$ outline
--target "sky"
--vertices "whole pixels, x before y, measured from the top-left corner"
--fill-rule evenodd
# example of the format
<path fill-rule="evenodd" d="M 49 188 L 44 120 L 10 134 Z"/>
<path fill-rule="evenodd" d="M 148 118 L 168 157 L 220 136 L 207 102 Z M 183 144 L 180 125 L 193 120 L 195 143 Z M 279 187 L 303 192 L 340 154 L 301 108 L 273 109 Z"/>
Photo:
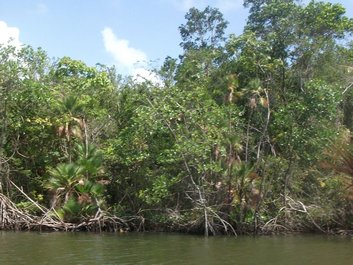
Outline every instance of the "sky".
<path fill-rule="evenodd" d="M 84 61 L 88 65 L 93 66 L 97 63 L 115 66 L 122 75 L 140 75 L 148 78 L 149 73 L 146 68 L 159 66 L 167 56 L 176 57 L 182 52 L 179 44 L 181 40 L 178 27 L 185 22 L 185 13 L 192 7 L 203 9 L 208 5 L 219 8 L 228 22 L 227 34 L 241 34 L 249 11 L 242 6 L 243 0 L 83 0 L 0 0 L 0 43 L 7 43 L 9 37 L 13 39 L 13 45 L 19 46 L 23 44 L 30 45 L 35 48 L 40 47 L 47 51 L 50 58 L 59 58 L 65 56 Z M 353 0 L 331 0 L 330 2 L 343 4 L 346 8 L 348 17 L 353 17 Z"/>

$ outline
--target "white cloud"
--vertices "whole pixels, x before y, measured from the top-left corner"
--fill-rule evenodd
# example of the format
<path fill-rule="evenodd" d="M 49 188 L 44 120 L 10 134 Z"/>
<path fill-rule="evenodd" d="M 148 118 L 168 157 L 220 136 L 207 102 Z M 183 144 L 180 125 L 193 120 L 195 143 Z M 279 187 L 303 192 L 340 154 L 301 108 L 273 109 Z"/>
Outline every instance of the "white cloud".
<path fill-rule="evenodd" d="M 162 80 L 153 72 L 144 68 L 140 67 L 138 67 L 132 71 L 132 75 L 137 82 L 141 83 L 145 81 L 149 81 L 153 83 L 152 84 L 156 85 L 160 85 L 162 84 Z"/>
<path fill-rule="evenodd" d="M 126 70 L 133 70 L 135 63 L 146 61 L 147 57 L 145 53 L 141 51 L 130 46 L 129 41 L 124 39 L 118 39 L 115 35 L 111 28 L 105 28 L 102 32 L 103 40 L 106 51 L 111 54 L 118 64 L 119 67 L 123 67 Z"/>
<path fill-rule="evenodd" d="M 105 50 L 112 55 L 116 63 L 118 70 L 125 74 L 132 75 L 136 81 L 141 82 L 148 80 L 155 84 L 159 83 L 158 77 L 152 72 L 143 67 L 147 64 L 148 59 L 146 54 L 142 51 L 133 47 L 131 47 L 129 41 L 125 39 L 118 39 L 110 27 L 105 27 L 101 33 L 102 33 Z"/>
<path fill-rule="evenodd" d="M 9 44 L 14 46 L 18 48 L 20 48 L 21 44 L 19 37 L 20 32 L 19 28 L 15 27 L 12 27 L 8 26 L 6 22 L 2 21 L 0 21 L 0 44 L 4 44 L 5 45 Z"/>

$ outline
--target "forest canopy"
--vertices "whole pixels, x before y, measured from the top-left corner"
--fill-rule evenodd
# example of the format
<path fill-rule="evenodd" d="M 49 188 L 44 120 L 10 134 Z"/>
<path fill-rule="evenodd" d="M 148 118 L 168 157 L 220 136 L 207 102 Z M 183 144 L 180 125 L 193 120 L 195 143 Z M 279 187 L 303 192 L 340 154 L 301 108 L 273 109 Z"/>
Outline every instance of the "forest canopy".
<path fill-rule="evenodd" d="M 307 5 L 295 0 L 245 0 L 243 5 L 249 9 L 249 16 L 243 34 L 226 36 L 227 21 L 217 8 L 207 7 L 203 10 L 192 8 L 185 14 L 185 23 L 179 27 L 183 52 L 178 58 L 167 57 L 160 68 L 152 70 L 161 82 L 139 81 L 120 75 L 115 68 L 99 64 L 93 67 L 67 57 L 51 59 L 43 49 L 24 46 L 20 49 L 7 45 L 0 45 L 0 206 L 5 204 L 25 214 L 37 216 L 52 214 L 63 223 L 82 224 L 104 214 L 116 217 L 129 229 L 194 232 L 208 234 L 231 233 L 266 233 L 282 231 L 309 231 L 334 232 L 353 229 L 353 146 L 352 142 L 353 120 L 353 19 L 346 16 L 343 5 L 311 0 Z M 0 228 L 11 228 L 4 216 L 0 217 Z"/>

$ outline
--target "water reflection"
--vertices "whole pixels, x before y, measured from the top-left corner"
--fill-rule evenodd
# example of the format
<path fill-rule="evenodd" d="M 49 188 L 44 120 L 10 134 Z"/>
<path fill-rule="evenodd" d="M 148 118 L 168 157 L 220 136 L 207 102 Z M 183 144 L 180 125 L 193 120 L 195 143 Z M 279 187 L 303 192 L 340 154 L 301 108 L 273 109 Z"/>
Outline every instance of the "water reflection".
<path fill-rule="evenodd" d="M 169 264 L 203 264 L 270 265 L 309 265 L 313 264 L 328 265 L 353 265 L 353 240 L 348 237 L 304 236 L 243 237 L 217 237 L 205 238 L 201 236 L 196 236 L 173 234 L 140 234 L 136 233 L 122 234 L 59 233 L 9 232 L 0 232 L 0 264 L 29 264 L 48 264 L 52 265 L 61 264 Z"/>

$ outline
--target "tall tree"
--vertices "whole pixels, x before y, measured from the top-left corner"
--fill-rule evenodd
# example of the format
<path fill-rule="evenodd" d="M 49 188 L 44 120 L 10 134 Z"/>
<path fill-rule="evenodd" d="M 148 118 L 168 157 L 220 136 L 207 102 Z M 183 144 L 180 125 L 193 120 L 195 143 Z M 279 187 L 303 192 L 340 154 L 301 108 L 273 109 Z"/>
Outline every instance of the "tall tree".
<path fill-rule="evenodd" d="M 202 12 L 196 8 L 191 8 L 185 16 L 187 22 L 179 27 L 180 34 L 183 40 L 180 46 L 186 50 L 193 49 L 212 48 L 216 48 L 220 46 L 225 40 L 224 35 L 228 22 L 224 20 L 223 15 L 218 9 L 208 6 Z"/>

